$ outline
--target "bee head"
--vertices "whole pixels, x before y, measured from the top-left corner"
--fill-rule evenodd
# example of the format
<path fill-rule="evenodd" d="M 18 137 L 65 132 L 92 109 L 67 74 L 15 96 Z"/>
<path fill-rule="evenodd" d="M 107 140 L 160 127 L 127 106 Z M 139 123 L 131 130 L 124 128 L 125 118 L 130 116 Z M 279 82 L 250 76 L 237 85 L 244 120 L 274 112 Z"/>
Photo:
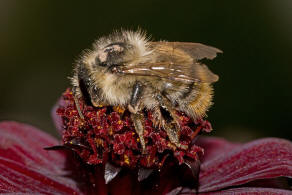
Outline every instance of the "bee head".
<path fill-rule="evenodd" d="M 96 68 L 112 72 L 118 72 L 119 67 L 124 66 L 140 59 L 148 54 L 149 54 L 148 48 L 148 44 L 144 34 L 140 32 L 126 31 L 120 31 L 122 32 L 117 32 L 107 37 L 103 37 L 98 40 L 94 45 L 95 53 L 95 58 L 94 63 Z"/>
<path fill-rule="evenodd" d="M 103 48 L 98 50 L 95 59 L 95 65 L 100 67 L 104 67 L 106 69 L 110 71 L 115 68 L 119 66 L 122 66 L 125 62 L 125 57 L 127 52 L 132 46 L 126 43 L 122 42 L 117 42 L 109 44 Z"/>

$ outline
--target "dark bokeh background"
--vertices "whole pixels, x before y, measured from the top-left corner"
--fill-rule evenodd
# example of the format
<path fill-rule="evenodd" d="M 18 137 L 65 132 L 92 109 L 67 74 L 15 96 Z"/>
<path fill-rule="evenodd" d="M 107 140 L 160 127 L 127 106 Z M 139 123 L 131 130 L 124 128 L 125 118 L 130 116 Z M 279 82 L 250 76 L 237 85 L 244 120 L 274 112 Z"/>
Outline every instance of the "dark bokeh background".
<path fill-rule="evenodd" d="M 209 112 L 209 119 L 212 123 L 214 128 L 213 135 L 224 136 L 231 140 L 244 141 L 265 136 L 274 136 L 292 139 L 291 117 L 292 107 L 292 35 L 292 0 L 224 1 L 196 1 L 192 0 L 180 1 L 155 0 L 141 1 L 135 0 L 87 2 L 83 1 L 29 0 L 25 1 L 17 0 L 0 0 L 0 9 L 0 120 L 16 120 L 32 124 L 56 136 L 54 127 L 50 117 L 51 108 L 61 94 L 69 84 L 67 77 L 70 76 L 73 63 L 83 49 L 90 47 L 92 42 L 101 35 L 110 33 L 113 29 L 126 28 L 136 29 L 138 26 L 148 31 L 156 40 L 163 39 L 171 41 L 185 41 L 205 43 L 222 49 L 225 53 L 211 63 L 211 69 L 220 76 L 220 81 L 215 84 L 215 104 Z"/>

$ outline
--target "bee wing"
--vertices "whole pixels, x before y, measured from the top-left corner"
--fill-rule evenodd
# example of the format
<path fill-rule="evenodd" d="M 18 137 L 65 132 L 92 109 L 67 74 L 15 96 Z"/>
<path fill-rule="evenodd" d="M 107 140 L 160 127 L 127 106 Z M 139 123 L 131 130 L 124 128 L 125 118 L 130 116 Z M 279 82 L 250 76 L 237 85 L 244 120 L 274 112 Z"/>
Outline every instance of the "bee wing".
<path fill-rule="evenodd" d="M 126 74 L 131 74 L 145 76 L 154 76 L 170 80 L 189 83 L 190 82 L 199 82 L 212 83 L 218 81 L 218 76 L 211 72 L 206 65 L 200 63 L 198 60 L 205 58 L 212 59 L 216 57 L 216 54 L 222 52 L 218 49 L 198 43 L 176 42 L 150 42 L 150 46 L 154 50 L 153 55 L 155 56 L 156 62 L 146 62 L 133 65 L 131 64 L 127 65 L 122 68 L 122 72 Z"/>
<path fill-rule="evenodd" d="M 198 63 L 197 62 L 191 65 L 183 64 L 176 64 L 172 62 L 159 62 L 155 63 L 142 63 L 134 65 L 128 66 L 124 66 L 121 70 L 122 73 L 127 74 L 141 76 L 152 76 L 162 78 L 173 81 L 188 83 L 193 82 L 197 82 L 212 83 L 218 81 L 218 76 L 211 72 L 206 65 Z"/>
<path fill-rule="evenodd" d="M 181 50 L 185 52 L 190 55 L 195 61 L 206 58 L 207 59 L 214 59 L 217 55 L 217 53 L 223 53 L 222 51 L 214 47 L 208 46 L 200 43 L 184 42 L 166 42 L 160 41 L 162 42 L 153 42 L 149 43 L 155 48 L 162 48 L 169 47 L 173 49 L 174 50 Z"/>

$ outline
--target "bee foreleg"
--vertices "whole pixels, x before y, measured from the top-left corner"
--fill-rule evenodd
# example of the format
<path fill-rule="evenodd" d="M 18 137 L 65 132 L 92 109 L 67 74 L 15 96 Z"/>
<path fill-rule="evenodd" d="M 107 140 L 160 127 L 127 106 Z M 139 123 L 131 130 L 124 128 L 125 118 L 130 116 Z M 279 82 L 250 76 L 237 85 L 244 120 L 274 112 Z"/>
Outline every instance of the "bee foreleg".
<path fill-rule="evenodd" d="M 139 110 L 139 101 L 141 97 L 143 90 L 143 85 L 139 82 L 138 81 L 134 84 L 132 93 L 130 103 L 128 106 L 129 111 L 133 113 L 137 113 Z"/>
<path fill-rule="evenodd" d="M 138 134 L 139 138 L 143 151 L 144 154 L 145 152 L 145 148 L 144 131 L 144 115 L 142 113 L 136 112 L 138 113 L 131 113 L 131 118 L 133 122 L 135 129 L 136 133 Z"/>
<path fill-rule="evenodd" d="M 89 92 L 91 102 L 94 107 L 107 106 L 107 104 L 103 102 L 100 98 L 100 88 L 99 88 L 96 86 L 92 86 L 92 87 L 88 89 L 88 94 Z"/>
<path fill-rule="evenodd" d="M 78 98 L 76 94 L 76 87 L 73 87 L 72 90 L 73 95 L 75 104 L 76 106 L 76 108 L 80 117 L 80 118 L 84 119 L 84 115 L 83 115 L 81 110 L 80 107 Z"/>

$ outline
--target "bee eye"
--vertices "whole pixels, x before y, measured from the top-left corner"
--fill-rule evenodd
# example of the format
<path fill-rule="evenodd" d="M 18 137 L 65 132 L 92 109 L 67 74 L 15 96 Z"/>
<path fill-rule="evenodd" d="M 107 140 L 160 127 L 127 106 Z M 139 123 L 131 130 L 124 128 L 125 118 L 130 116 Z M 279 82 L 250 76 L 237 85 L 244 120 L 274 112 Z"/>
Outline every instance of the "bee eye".
<path fill-rule="evenodd" d="M 118 43 L 113 43 L 108 45 L 98 52 L 98 54 L 95 59 L 95 64 L 99 66 L 105 67 L 114 65 L 115 64 L 120 64 L 122 61 L 122 57 L 125 51 L 126 46 L 125 43 L 121 43 L 117 42 Z"/>

